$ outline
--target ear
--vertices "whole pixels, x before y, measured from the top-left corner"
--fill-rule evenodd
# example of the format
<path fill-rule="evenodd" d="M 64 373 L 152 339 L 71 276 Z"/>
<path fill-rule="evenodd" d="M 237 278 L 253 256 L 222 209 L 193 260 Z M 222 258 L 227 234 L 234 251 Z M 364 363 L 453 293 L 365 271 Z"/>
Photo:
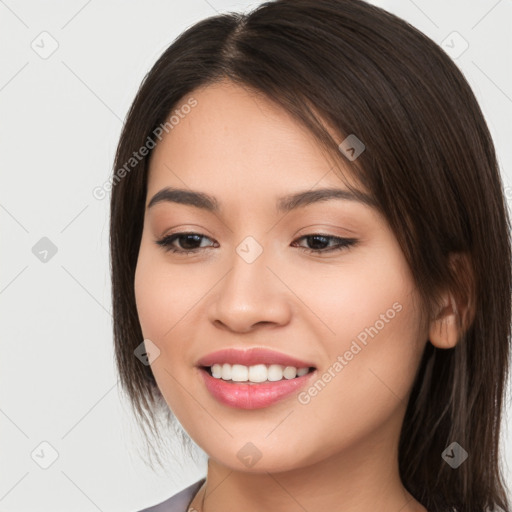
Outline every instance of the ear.
<path fill-rule="evenodd" d="M 429 340 L 435 347 L 443 349 L 453 348 L 457 344 L 460 334 L 458 326 L 458 311 L 454 300 L 452 294 L 447 294 L 445 298 L 444 305 L 436 318 L 431 321 L 429 332 Z"/>
<path fill-rule="evenodd" d="M 442 306 L 436 317 L 431 320 L 429 330 L 429 340 L 435 347 L 443 349 L 454 348 L 460 338 L 474 320 L 475 312 L 475 294 L 473 276 L 467 254 L 455 253 L 450 255 L 450 265 L 456 276 L 458 293 L 456 297 L 448 291 L 444 293 Z"/>

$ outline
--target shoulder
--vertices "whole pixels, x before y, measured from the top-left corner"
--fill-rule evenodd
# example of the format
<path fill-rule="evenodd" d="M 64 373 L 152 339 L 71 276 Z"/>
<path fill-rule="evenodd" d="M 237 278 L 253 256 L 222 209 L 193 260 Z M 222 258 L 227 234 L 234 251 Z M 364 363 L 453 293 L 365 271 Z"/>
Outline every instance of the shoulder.
<path fill-rule="evenodd" d="M 188 507 L 194 496 L 206 479 L 203 478 L 196 482 L 164 501 L 151 507 L 138 511 L 140 512 L 186 512 Z"/>

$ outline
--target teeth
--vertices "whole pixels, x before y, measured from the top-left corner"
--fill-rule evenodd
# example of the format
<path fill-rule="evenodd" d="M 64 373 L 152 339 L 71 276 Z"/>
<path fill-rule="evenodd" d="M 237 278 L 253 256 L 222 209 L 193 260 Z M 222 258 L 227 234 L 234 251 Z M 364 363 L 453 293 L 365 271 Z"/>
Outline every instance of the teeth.
<path fill-rule="evenodd" d="M 231 369 L 231 365 L 229 364 L 224 364 L 223 366 L 222 364 L 221 377 L 224 380 L 231 380 L 231 373 L 232 375 Z"/>
<path fill-rule="evenodd" d="M 211 366 L 211 373 L 214 378 L 226 380 L 231 380 L 234 382 L 249 382 L 258 383 L 268 381 L 279 381 L 283 379 L 291 379 L 305 375 L 309 372 L 309 368 L 298 368 L 291 366 L 284 366 L 275 364 L 269 365 L 259 364 L 251 366 L 246 366 L 238 364 L 232 364 L 225 363 L 223 364 L 215 364 Z"/>
<path fill-rule="evenodd" d="M 210 368 L 212 373 L 212 376 L 215 378 L 222 378 L 223 369 L 223 365 L 217 364 L 215 364 Z"/>
<path fill-rule="evenodd" d="M 232 381 L 241 382 L 246 381 L 248 380 L 249 372 L 249 368 L 245 366 L 237 364 L 233 364 L 231 368 L 231 379 Z"/>
<path fill-rule="evenodd" d="M 257 364 L 259 365 L 250 366 L 248 370 L 248 379 L 244 379 L 252 382 L 263 382 L 267 380 L 268 372 L 266 366 L 262 364 Z M 240 364 L 236 366 L 241 366 Z"/>

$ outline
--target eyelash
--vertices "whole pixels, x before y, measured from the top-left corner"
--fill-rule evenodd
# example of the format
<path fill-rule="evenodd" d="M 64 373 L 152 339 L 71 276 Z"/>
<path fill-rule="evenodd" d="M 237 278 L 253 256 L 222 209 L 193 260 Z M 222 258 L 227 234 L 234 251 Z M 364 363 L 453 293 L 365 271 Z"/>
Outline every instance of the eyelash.
<path fill-rule="evenodd" d="M 305 238 L 321 237 L 322 238 L 338 242 L 337 246 L 327 249 L 311 249 L 304 247 L 298 247 L 308 254 L 324 254 L 343 250 L 351 247 L 357 244 L 357 239 L 351 238 L 344 238 L 318 233 L 311 234 L 304 235 L 293 242 L 294 243 Z M 184 255 L 193 254 L 204 248 L 199 247 L 191 250 L 179 249 L 171 245 L 174 241 L 184 236 L 195 236 L 203 238 L 209 238 L 204 235 L 193 232 L 181 232 L 166 236 L 161 239 L 156 241 L 156 244 L 164 248 L 165 251 Z"/>

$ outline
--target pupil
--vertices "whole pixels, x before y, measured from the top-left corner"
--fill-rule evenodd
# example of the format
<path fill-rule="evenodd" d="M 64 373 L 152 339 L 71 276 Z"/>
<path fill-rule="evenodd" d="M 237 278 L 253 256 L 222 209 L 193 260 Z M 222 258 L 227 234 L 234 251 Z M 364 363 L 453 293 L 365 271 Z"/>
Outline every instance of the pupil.
<path fill-rule="evenodd" d="M 192 249 L 196 248 L 193 241 L 192 242 L 192 247 L 186 245 L 190 241 L 189 238 L 194 238 L 195 240 L 200 242 L 200 237 L 199 235 L 191 234 L 187 234 L 189 235 L 184 235 L 180 236 L 180 243 L 184 249 Z M 183 240 L 185 240 L 185 243 L 183 243 Z"/>
<path fill-rule="evenodd" d="M 326 241 L 326 237 L 315 235 L 316 236 L 311 236 L 307 238 L 309 239 L 308 241 L 314 240 L 319 241 L 317 240 L 321 240 L 320 245 L 321 246 L 325 245 Z M 310 245 L 314 246 L 312 248 L 318 249 L 323 247 L 320 247 L 314 242 Z"/>

